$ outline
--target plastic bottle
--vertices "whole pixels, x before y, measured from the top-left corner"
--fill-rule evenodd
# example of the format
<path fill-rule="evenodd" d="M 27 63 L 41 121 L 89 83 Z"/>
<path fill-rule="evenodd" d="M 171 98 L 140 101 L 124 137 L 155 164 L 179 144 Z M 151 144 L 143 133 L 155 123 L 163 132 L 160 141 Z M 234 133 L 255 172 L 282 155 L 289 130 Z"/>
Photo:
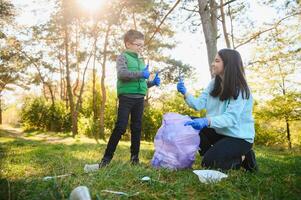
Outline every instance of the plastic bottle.
<path fill-rule="evenodd" d="M 72 192 L 70 194 L 70 198 L 68 199 L 73 200 L 91 200 L 91 195 L 90 197 L 89 189 L 85 186 L 79 186 L 72 190 Z"/>

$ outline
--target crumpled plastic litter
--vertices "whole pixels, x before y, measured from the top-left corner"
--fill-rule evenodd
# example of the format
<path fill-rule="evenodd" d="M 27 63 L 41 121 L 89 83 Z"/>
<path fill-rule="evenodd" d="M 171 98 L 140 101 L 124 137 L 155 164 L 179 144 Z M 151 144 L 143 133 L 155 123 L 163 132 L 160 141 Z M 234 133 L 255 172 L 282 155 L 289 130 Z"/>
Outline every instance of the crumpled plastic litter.
<path fill-rule="evenodd" d="M 130 197 L 134 196 L 139 195 L 139 192 L 133 193 L 134 194 L 130 194 L 123 192 L 119 191 L 107 190 L 101 190 L 101 192 L 104 192 L 118 195 Z"/>
<path fill-rule="evenodd" d="M 215 183 L 220 181 L 224 178 L 227 178 L 228 176 L 228 175 L 218 171 L 214 170 L 193 170 L 193 174 L 194 172 L 198 177 L 200 181 L 201 182 L 206 184 L 211 183 Z"/>
<path fill-rule="evenodd" d="M 62 178 L 75 175 L 74 173 L 69 173 L 67 174 L 59 175 L 51 176 L 47 176 L 42 179 L 45 181 L 46 181 L 58 178 Z"/>
<path fill-rule="evenodd" d="M 85 164 L 84 168 L 84 172 L 87 173 L 97 171 L 99 168 L 99 164 L 98 163 L 96 164 Z"/>
<path fill-rule="evenodd" d="M 150 177 L 146 176 L 145 176 L 141 178 L 141 181 L 150 181 L 152 179 Z"/>

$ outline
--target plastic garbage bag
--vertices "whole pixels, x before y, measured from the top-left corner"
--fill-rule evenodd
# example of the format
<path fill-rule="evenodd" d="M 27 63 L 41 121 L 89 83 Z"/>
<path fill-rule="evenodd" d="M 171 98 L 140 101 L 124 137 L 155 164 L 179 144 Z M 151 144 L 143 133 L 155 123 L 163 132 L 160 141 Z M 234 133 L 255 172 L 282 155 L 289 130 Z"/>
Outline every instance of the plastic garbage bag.
<path fill-rule="evenodd" d="M 203 183 L 215 183 L 219 181 L 224 178 L 226 178 L 229 176 L 221 172 L 214 170 L 194 170 L 193 173 L 194 173 L 198 176 L 199 180 Z"/>
<path fill-rule="evenodd" d="M 157 133 L 154 140 L 155 152 L 152 161 L 152 166 L 157 168 L 161 167 L 171 169 L 176 169 L 191 168 L 194 162 L 195 158 L 195 154 L 199 147 L 200 142 L 199 131 L 194 129 L 190 126 L 184 126 L 184 123 L 192 119 L 188 116 L 186 116 L 175 113 L 168 113 L 163 116 L 162 124 Z"/>

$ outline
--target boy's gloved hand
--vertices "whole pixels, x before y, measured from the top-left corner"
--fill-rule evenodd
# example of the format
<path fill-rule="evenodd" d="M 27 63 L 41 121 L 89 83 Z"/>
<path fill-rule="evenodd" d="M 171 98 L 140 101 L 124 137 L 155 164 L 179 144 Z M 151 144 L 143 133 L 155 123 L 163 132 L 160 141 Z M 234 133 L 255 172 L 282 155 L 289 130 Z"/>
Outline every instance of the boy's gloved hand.
<path fill-rule="evenodd" d="M 186 94 L 186 90 L 187 91 L 182 78 L 180 78 L 178 83 L 177 84 L 177 88 L 178 92 L 179 92 L 184 95 Z"/>
<path fill-rule="evenodd" d="M 142 72 L 142 76 L 144 79 L 148 79 L 150 75 L 149 69 L 149 65 L 147 64 L 145 68 Z"/>
<path fill-rule="evenodd" d="M 157 72 L 153 80 L 152 79 L 152 84 L 158 86 L 160 85 L 161 80 L 159 76 L 157 75 L 160 73 Z"/>
<path fill-rule="evenodd" d="M 191 125 L 194 129 L 198 130 L 202 130 L 204 128 L 208 127 L 209 123 L 208 119 L 206 118 L 197 118 L 195 119 L 191 120 L 193 121 L 187 121 L 184 125 L 184 126 L 188 126 Z"/>

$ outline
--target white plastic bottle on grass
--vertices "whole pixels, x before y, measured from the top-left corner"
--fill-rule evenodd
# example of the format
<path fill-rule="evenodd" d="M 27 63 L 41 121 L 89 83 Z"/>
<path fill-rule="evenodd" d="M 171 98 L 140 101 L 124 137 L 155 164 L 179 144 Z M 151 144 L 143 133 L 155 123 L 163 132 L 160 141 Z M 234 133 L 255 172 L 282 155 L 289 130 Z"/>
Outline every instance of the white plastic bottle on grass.
<path fill-rule="evenodd" d="M 72 190 L 72 191 L 70 195 L 70 200 L 91 200 L 91 195 L 90 197 L 89 189 L 85 186 L 79 186 Z"/>

